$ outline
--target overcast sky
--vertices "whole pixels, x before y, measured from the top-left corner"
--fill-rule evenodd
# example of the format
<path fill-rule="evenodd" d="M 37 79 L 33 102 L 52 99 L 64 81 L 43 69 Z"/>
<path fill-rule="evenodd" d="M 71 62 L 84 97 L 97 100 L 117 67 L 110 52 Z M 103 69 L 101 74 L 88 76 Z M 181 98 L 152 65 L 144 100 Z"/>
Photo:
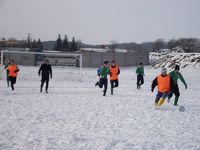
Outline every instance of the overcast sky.
<path fill-rule="evenodd" d="M 94 44 L 108 44 L 113 40 L 120 42 L 137 42 L 139 43 L 147 41 L 153 41 L 159 38 L 167 40 L 174 38 L 187 37 L 195 37 L 200 38 L 200 0 L 0 0 L 0 37 L 14 37 L 18 39 L 25 39 L 30 32 L 33 38 L 41 38 L 42 41 L 49 40 L 56 40 L 60 32 L 63 38 L 66 33 L 71 41 L 73 35 L 77 39 L 81 39 L 83 43 Z"/>

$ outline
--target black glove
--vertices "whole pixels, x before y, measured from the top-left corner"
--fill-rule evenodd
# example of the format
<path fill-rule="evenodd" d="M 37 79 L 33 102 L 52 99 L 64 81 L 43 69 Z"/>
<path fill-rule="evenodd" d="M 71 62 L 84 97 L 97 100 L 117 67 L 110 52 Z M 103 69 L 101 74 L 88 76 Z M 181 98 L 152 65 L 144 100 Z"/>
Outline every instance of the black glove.
<path fill-rule="evenodd" d="M 152 92 L 155 90 L 152 88 L 151 91 Z"/>

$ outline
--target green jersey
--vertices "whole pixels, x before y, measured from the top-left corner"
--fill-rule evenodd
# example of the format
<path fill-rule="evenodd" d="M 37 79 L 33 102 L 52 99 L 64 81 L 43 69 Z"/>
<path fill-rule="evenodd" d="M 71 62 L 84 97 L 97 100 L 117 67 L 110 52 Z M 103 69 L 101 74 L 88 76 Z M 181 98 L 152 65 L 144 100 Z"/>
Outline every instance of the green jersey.
<path fill-rule="evenodd" d="M 138 66 L 136 70 L 136 74 L 140 75 L 144 75 L 144 67 L 142 66 Z"/>
<path fill-rule="evenodd" d="M 107 76 L 109 73 L 109 68 L 105 66 L 104 65 L 101 69 L 100 74 L 102 78 L 107 78 Z"/>
<path fill-rule="evenodd" d="M 186 87 L 187 85 L 183 77 L 180 72 L 177 72 L 173 71 L 169 73 L 171 74 L 170 75 L 173 81 L 174 86 L 175 85 L 178 84 L 178 80 L 179 78 Z"/>

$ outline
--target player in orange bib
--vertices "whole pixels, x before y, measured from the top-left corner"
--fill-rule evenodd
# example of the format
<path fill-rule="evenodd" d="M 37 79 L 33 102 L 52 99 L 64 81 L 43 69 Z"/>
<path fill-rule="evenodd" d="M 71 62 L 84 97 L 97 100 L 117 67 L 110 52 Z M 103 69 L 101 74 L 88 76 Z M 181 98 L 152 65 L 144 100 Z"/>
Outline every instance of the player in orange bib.
<path fill-rule="evenodd" d="M 113 88 L 115 88 L 119 86 L 118 75 L 120 74 L 120 70 L 118 66 L 115 61 L 116 60 L 112 60 L 111 65 L 109 68 L 110 77 L 111 89 L 111 95 L 113 95 Z"/>
<path fill-rule="evenodd" d="M 163 67 L 161 70 L 161 74 L 156 77 L 153 81 L 151 88 L 152 93 L 153 92 L 156 85 L 158 89 L 158 92 L 155 99 L 155 106 L 160 106 L 164 103 L 166 96 L 167 98 L 169 94 L 173 83 L 173 81 L 169 74 L 167 74 L 167 69 Z"/>
<path fill-rule="evenodd" d="M 13 59 L 10 63 L 10 64 L 7 68 L 7 69 L 9 73 L 9 77 L 11 84 L 11 89 L 14 90 L 14 85 L 16 82 L 16 81 L 18 74 L 19 70 L 18 66 L 14 63 L 14 61 Z"/>

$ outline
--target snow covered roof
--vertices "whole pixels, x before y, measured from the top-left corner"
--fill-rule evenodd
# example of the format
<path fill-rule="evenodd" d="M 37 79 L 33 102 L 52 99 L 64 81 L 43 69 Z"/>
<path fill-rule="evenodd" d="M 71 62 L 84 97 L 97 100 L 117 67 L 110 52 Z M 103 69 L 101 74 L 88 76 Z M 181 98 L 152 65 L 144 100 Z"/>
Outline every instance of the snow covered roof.
<path fill-rule="evenodd" d="M 106 47 L 106 49 L 100 48 L 81 48 L 81 51 L 87 51 L 100 52 L 106 52 L 113 51 L 111 49 L 107 49 Z M 125 53 L 129 51 L 130 50 L 122 49 L 115 49 L 115 52 L 124 52 Z"/>

